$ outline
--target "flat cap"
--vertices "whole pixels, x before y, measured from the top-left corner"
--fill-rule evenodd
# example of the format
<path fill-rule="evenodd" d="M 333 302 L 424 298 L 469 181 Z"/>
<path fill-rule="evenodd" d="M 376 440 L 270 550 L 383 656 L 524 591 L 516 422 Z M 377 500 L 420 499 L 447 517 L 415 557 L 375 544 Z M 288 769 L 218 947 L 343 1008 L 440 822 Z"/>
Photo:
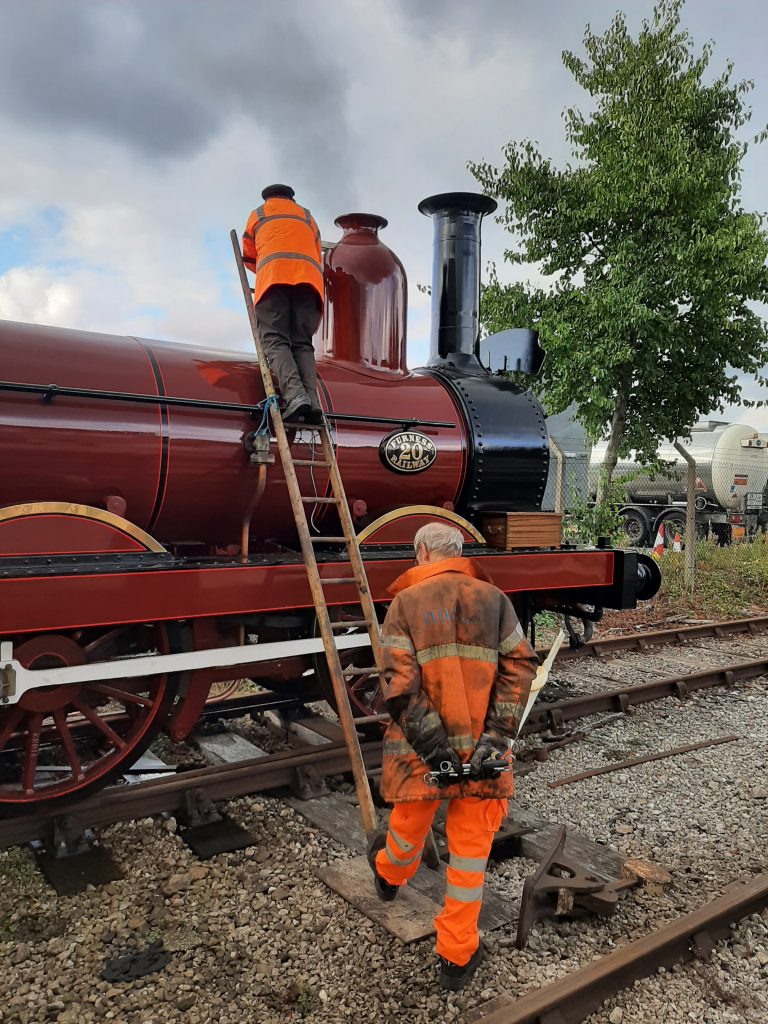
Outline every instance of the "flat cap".
<path fill-rule="evenodd" d="M 271 198 L 280 197 L 292 199 L 295 194 L 294 190 L 289 186 L 282 184 L 273 184 L 263 189 L 262 194 L 262 199 L 267 200 Z"/>

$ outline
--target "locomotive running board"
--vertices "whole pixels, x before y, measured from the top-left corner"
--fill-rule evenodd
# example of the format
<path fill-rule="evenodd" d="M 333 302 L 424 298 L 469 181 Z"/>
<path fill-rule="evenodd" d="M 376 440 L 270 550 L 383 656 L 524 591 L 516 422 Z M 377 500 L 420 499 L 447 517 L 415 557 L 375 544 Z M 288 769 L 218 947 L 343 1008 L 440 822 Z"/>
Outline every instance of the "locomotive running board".
<path fill-rule="evenodd" d="M 181 673 L 198 669 L 236 666 L 324 652 L 324 643 L 321 637 L 300 640 L 282 641 L 175 654 L 146 656 L 47 669 L 29 670 L 14 659 L 12 642 L 0 642 L 0 703 L 5 706 L 17 703 L 26 691 L 46 687 L 131 678 L 168 673 Z M 367 633 L 335 637 L 336 650 L 346 650 L 370 646 L 370 639 Z"/>

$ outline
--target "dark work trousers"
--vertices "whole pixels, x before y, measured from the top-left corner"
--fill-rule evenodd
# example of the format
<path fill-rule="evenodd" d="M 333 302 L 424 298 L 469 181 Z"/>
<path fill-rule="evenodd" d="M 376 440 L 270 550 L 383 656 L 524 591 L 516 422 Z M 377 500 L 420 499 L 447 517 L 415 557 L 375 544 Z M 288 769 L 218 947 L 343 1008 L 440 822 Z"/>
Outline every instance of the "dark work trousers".
<path fill-rule="evenodd" d="M 305 392 L 313 409 L 319 408 L 316 367 L 312 339 L 322 316 L 321 302 L 316 290 L 309 284 L 289 285 L 278 285 L 271 286 L 254 307 L 262 344 L 279 393 L 286 405 Z"/>

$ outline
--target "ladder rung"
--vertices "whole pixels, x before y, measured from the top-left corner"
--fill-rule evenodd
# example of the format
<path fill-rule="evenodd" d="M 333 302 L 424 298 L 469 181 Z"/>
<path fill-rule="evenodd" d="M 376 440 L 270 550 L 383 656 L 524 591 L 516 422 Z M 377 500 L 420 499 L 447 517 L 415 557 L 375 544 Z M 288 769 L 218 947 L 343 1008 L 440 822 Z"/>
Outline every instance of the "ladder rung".
<path fill-rule="evenodd" d="M 330 543 L 347 544 L 347 540 L 345 537 L 327 536 L 313 536 L 310 538 L 312 543 Z"/>
<path fill-rule="evenodd" d="M 353 577 L 341 577 L 337 578 L 321 577 L 320 581 L 322 585 L 331 584 L 343 584 L 347 583 L 356 585 L 358 581 L 356 577 L 352 576 Z"/>
<path fill-rule="evenodd" d="M 346 678 L 351 678 L 360 675 L 380 675 L 381 671 L 377 666 L 363 667 L 351 666 L 351 667 L 344 669 L 342 674 Z"/>
<path fill-rule="evenodd" d="M 323 460 L 292 459 L 294 466 L 326 467 L 327 468 L 329 467 L 329 463 Z"/>
<path fill-rule="evenodd" d="M 315 497 L 301 496 L 301 502 L 308 504 L 336 504 L 338 500 L 334 497 Z"/>
<path fill-rule="evenodd" d="M 360 620 L 352 620 L 336 622 L 331 623 L 331 629 L 344 629 L 364 627 L 368 627 L 372 624 L 370 619 L 362 619 Z"/>

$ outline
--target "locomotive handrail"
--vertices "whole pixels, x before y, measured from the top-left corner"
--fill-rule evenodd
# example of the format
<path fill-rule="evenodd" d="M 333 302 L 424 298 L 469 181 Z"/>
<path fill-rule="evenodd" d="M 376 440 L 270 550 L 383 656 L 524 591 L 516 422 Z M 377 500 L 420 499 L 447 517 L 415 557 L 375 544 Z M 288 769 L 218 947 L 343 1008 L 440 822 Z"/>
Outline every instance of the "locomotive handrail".
<path fill-rule="evenodd" d="M 254 416 L 260 416 L 262 411 L 262 402 L 254 405 L 177 397 L 64 386 L 53 384 L 33 384 L 18 382 L 0 381 L 0 391 L 40 394 L 45 402 L 51 402 L 57 396 L 68 396 L 130 402 L 146 404 L 227 410 L 246 412 Z M 329 412 L 325 416 L 335 421 L 376 423 L 406 427 L 424 426 L 446 428 L 456 428 L 454 423 L 402 417 L 380 417 L 361 414 L 349 414 Z"/>

